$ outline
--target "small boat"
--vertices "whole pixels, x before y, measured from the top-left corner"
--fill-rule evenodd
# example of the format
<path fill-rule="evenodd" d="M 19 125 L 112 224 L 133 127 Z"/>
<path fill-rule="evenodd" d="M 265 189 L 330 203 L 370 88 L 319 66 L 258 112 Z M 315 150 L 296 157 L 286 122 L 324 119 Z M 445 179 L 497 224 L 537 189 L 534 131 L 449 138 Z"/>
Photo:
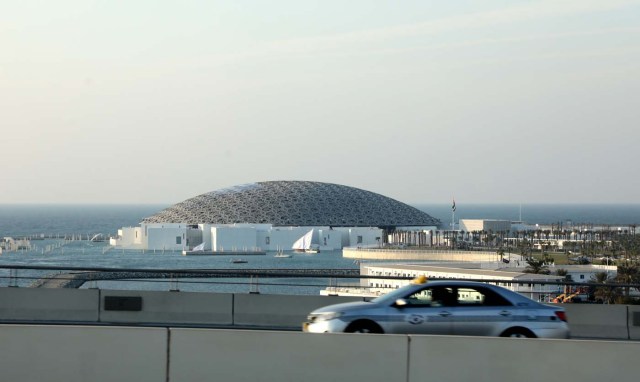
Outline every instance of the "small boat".
<path fill-rule="evenodd" d="M 292 246 L 293 250 L 298 253 L 304 253 L 313 254 L 321 252 L 317 245 L 313 245 L 312 242 L 313 233 L 313 229 L 304 235 L 297 240 Z"/>
<path fill-rule="evenodd" d="M 278 246 L 276 255 L 273 257 L 278 258 L 290 258 L 293 256 L 290 254 L 285 254 L 282 248 Z"/>
<path fill-rule="evenodd" d="M 99 234 L 95 234 L 90 240 L 92 242 L 104 242 L 105 240 L 105 238 L 103 234 L 101 233 L 97 233 Z"/>
<path fill-rule="evenodd" d="M 247 260 L 239 259 L 231 259 L 231 263 L 238 264 L 242 263 L 246 263 L 248 262 Z"/>

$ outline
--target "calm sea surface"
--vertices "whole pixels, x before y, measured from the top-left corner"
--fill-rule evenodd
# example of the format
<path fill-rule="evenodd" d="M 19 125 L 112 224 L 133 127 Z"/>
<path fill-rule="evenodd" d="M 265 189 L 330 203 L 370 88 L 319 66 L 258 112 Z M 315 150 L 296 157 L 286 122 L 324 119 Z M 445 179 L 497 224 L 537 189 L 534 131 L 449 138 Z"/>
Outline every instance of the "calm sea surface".
<path fill-rule="evenodd" d="M 152 215 L 169 206 L 167 205 L 0 205 L 0 236 L 14 236 L 38 234 L 68 234 L 73 233 L 92 234 L 96 233 L 115 234 L 120 227 L 137 226 L 142 219 Z M 640 224 L 640 204 L 522 204 L 472 204 L 466 205 L 458 203 L 455 218 L 460 219 L 484 218 L 489 219 L 521 220 L 530 223 L 547 224 L 570 221 L 576 224 L 584 223 L 620 225 Z M 415 206 L 448 225 L 451 221 L 451 204 L 423 204 Z"/>
<path fill-rule="evenodd" d="M 291 258 L 274 258 L 275 253 L 269 253 L 265 256 L 247 256 L 244 264 L 231 263 L 232 256 L 182 256 L 180 252 L 169 252 L 113 249 L 106 243 L 97 243 L 86 241 L 65 241 L 60 239 L 34 240 L 31 251 L 5 252 L 0 256 L 0 265 L 21 265 L 126 268 L 173 269 L 213 269 L 246 268 L 250 269 L 283 268 L 305 269 L 310 268 L 358 268 L 351 260 L 342 258 L 342 251 L 323 252 L 316 255 L 295 255 Z M 0 237 L 45 234 L 75 234 L 92 235 L 98 233 L 113 235 L 123 226 L 137 226 L 142 219 L 168 207 L 167 205 L 0 205 Z M 563 222 L 623 225 L 640 223 L 640 205 L 526 205 L 521 206 L 522 220 L 531 223 L 547 224 Z M 248 292 L 256 280 L 238 279 L 210 279 L 206 280 L 181 280 L 176 286 L 165 281 L 136 281 L 98 282 L 98 287 L 112 289 L 133 289 L 166 290 L 176 287 L 185 291 Z M 336 280 L 318 279 L 293 279 L 267 279 L 258 281 L 260 293 L 315 294 Z M 478 218 L 520 220 L 520 205 L 469 205 L 457 204 L 456 218 Z M 439 219 L 446 225 L 451 222 L 451 205 L 425 204 L 415 206 Z M 45 271 L 21 271 L 17 283 L 22 286 L 27 286 L 33 281 L 30 277 L 38 277 L 51 272 Z M 9 270 L 0 269 L 0 286 L 9 285 Z M 340 285 L 357 283 L 357 280 L 341 280 Z"/>
<path fill-rule="evenodd" d="M 640 204 L 517 204 L 464 204 L 456 203 L 455 219 L 499 219 L 515 221 L 522 221 L 533 224 L 554 224 L 560 222 L 565 223 L 569 220 L 575 224 L 583 224 L 590 223 L 594 224 L 621 225 L 621 226 L 640 223 Z M 451 205 L 433 204 L 414 205 L 420 209 L 439 219 L 445 224 L 451 224 Z"/>

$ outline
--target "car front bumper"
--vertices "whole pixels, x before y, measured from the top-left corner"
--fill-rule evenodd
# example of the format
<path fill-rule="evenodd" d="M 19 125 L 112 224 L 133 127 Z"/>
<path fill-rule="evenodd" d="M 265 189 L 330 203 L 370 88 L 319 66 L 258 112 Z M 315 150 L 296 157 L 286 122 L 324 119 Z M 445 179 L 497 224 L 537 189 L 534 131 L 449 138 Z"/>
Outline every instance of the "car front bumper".
<path fill-rule="evenodd" d="M 327 333 L 344 332 L 347 326 L 347 323 L 338 319 L 334 319 L 330 320 L 325 320 L 310 322 L 303 322 L 302 328 L 304 332 L 313 333 Z"/>

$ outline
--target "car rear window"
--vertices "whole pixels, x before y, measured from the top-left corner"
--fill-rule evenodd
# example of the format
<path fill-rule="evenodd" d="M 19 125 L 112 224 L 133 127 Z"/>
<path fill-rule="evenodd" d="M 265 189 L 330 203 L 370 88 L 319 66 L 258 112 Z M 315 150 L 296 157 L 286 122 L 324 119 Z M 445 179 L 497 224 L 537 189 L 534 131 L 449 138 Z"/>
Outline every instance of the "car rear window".
<path fill-rule="evenodd" d="M 468 287 L 460 287 L 457 292 L 457 302 L 459 306 L 508 306 L 512 305 L 508 300 L 496 293 L 488 289 Z"/>

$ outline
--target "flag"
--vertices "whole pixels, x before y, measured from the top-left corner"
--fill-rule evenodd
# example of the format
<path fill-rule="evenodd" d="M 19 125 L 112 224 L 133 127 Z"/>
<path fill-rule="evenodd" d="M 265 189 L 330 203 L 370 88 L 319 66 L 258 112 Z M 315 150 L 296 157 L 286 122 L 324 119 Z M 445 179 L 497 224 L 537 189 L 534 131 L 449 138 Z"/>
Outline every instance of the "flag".
<path fill-rule="evenodd" d="M 197 246 L 193 248 L 193 251 L 203 251 L 204 249 L 204 242 L 202 243 Z"/>
<path fill-rule="evenodd" d="M 456 208 L 455 199 L 453 199 L 452 210 L 454 213 L 456 210 Z"/>

